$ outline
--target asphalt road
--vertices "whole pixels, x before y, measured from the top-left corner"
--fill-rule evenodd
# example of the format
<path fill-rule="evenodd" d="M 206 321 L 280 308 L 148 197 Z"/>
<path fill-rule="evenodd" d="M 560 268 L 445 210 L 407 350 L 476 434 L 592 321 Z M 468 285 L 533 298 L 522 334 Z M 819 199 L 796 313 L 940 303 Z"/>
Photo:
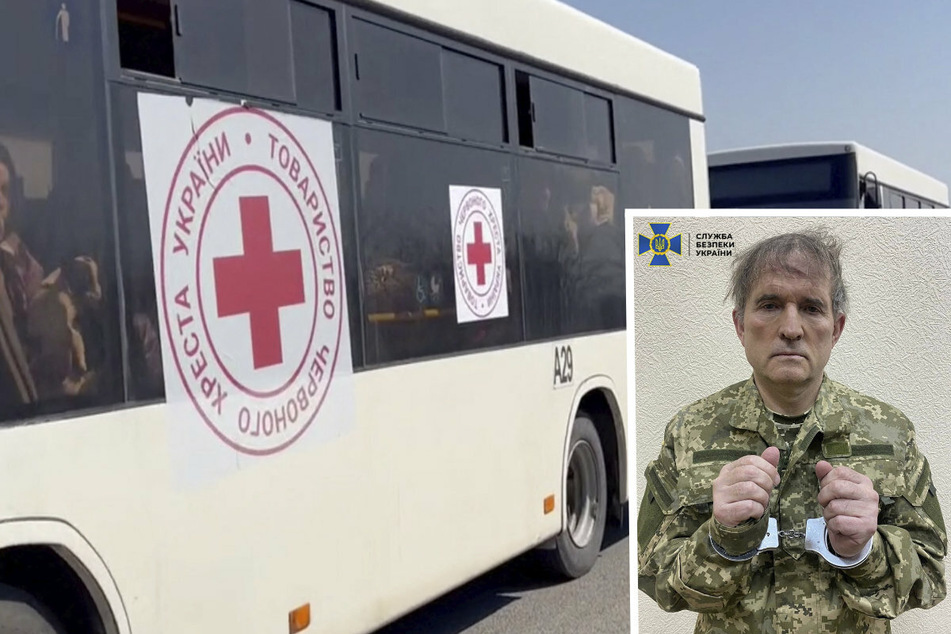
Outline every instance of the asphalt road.
<path fill-rule="evenodd" d="M 623 527 L 609 526 L 599 560 L 592 571 L 584 577 L 570 582 L 562 582 L 540 574 L 529 553 L 499 567 L 373 634 L 576 634 L 631 634 L 630 599 L 629 528 L 626 520 Z"/>

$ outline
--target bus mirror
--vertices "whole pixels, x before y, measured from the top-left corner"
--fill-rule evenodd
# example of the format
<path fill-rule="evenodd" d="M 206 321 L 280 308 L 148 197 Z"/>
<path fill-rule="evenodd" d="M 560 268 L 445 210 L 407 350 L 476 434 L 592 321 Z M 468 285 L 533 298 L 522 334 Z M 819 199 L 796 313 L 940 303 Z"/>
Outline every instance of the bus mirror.
<path fill-rule="evenodd" d="M 860 193 L 864 208 L 873 209 L 878 209 L 882 207 L 880 192 L 878 185 L 877 178 L 873 172 L 867 172 L 861 179 Z"/>

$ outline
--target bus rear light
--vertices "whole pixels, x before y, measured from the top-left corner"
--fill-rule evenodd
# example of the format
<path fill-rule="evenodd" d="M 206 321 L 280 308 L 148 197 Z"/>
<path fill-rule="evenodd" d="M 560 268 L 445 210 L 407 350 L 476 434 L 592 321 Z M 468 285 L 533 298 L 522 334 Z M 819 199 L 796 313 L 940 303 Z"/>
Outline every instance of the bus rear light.
<path fill-rule="evenodd" d="M 546 497 L 544 501 L 544 512 L 546 515 L 551 513 L 555 507 L 555 495 L 551 495 Z"/>
<path fill-rule="evenodd" d="M 289 618 L 289 630 L 290 634 L 295 634 L 307 628 L 310 624 L 310 606 L 309 603 L 290 611 Z"/>

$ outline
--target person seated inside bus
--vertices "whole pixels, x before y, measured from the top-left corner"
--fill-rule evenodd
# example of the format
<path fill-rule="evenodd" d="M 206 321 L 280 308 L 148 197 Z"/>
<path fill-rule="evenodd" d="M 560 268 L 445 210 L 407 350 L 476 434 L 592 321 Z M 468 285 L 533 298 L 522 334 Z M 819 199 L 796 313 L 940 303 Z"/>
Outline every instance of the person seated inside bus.
<path fill-rule="evenodd" d="M 571 236 L 574 252 L 574 261 L 570 271 L 568 290 L 571 309 L 570 318 L 572 330 L 597 330 L 623 326 L 625 288 L 623 234 L 615 221 L 615 194 L 610 188 L 596 181 L 588 187 L 588 202 L 566 215 L 566 227 Z"/>
<path fill-rule="evenodd" d="M 623 327 L 625 312 L 625 263 L 623 231 L 616 219 L 616 195 L 606 185 L 596 184 L 591 187 L 589 214 L 585 222 L 580 224 L 578 232 L 579 250 L 579 286 L 576 293 L 578 303 L 583 309 L 584 328 L 597 330 Z"/>
<path fill-rule="evenodd" d="M 531 336 L 541 338 L 553 336 L 564 332 L 568 326 L 567 316 L 570 303 L 571 272 L 579 247 L 572 231 L 579 211 L 589 203 L 585 187 L 571 182 L 572 173 L 546 163 L 532 161 L 526 162 L 520 170 L 519 218 L 521 230 L 520 240 L 525 280 L 525 299 L 534 316 L 529 326 Z"/>
<path fill-rule="evenodd" d="M 0 144 L 0 265 L 4 269 L 5 289 L 14 311 L 14 320 L 17 331 L 21 335 L 26 332 L 26 316 L 30 300 L 40 289 L 44 275 L 43 268 L 34 256 L 16 229 L 16 206 L 19 201 L 19 181 L 12 157 L 6 146 Z"/>
<path fill-rule="evenodd" d="M 3 354 L 1 360 L 0 377 L 3 381 L 0 391 L 4 399 L 4 405 L 27 404 L 36 401 L 36 392 L 30 372 L 20 333 L 25 332 L 27 297 L 38 289 L 42 279 L 42 269 L 13 227 L 12 213 L 19 188 L 19 179 L 10 153 L 4 145 L 0 144 L 0 283 L 0 342 Z"/>
<path fill-rule="evenodd" d="M 5 413 L 19 405 L 25 405 L 36 401 L 36 392 L 25 355 L 16 331 L 13 306 L 6 291 L 6 276 L 0 266 L 0 404 L 4 405 Z"/>
<path fill-rule="evenodd" d="M 26 361 L 28 373 L 15 360 L 16 354 L 3 360 L 7 366 L 3 375 L 16 376 L 21 385 L 32 385 L 33 389 L 19 389 L 22 403 L 76 394 L 89 390 L 88 380 L 94 370 L 89 363 L 81 321 L 84 312 L 99 301 L 101 294 L 97 264 L 91 257 L 79 255 L 63 259 L 60 266 L 46 276 L 43 266 L 33 254 L 18 230 L 20 208 L 19 181 L 12 156 L 6 146 L 0 144 L 0 268 L 4 283 L 0 293 L 5 294 L 0 306 L 9 307 L 10 314 L 2 319 L 3 337 L 10 350 L 20 350 Z"/>
<path fill-rule="evenodd" d="M 102 296 L 97 263 L 89 256 L 78 256 L 69 259 L 48 275 L 30 301 L 27 313 L 27 336 L 30 367 L 40 398 L 49 398 L 64 395 L 75 395 L 88 390 L 95 375 L 90 365 L 80 321 L 82 315 L 99 307 Z"/>

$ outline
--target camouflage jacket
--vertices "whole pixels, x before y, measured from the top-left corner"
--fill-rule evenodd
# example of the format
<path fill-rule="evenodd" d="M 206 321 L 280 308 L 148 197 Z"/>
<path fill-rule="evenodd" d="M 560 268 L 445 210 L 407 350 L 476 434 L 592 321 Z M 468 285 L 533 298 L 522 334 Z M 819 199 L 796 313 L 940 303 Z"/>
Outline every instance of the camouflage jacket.
<path fill-rule="evenodd" d="M 660 454 L 645 470 L 647 485 L 640 509 L 637 526 L 639 587 L 665 611 L 698 611 L 696 633 L 890 632 L 890 620 L 909 609 L 932 607 L 946 596 L 943 560 L 948 540 L 927 461 L 916 446 L 913 425 L 900 411 L 824 377 L 818 398 L 790 447 L 779 434 L 751 378 L 683 408 L 668 424 Z M 869 476 L 880 497 L 879 524 L 868 559 L 853 569 L 838 569 L 805 548 L 802 536 L 781 537 L 778 550 L 761 552 L 748 561 L 732 562 L 711 549 L 710 536 L 730 554 L 755 550 L 766 533 L 767 515 L 777 519 L 780 531 L 804 532 L 806 519 L 822 517 L 815 466 L 821 458 Z M 712 518 L 712 484 L 723 466 L 747 454 L 761 454 L 770 444 L 780 449 L 780 485 L 772 490 L 768 514 L 730 529 Z"/>

